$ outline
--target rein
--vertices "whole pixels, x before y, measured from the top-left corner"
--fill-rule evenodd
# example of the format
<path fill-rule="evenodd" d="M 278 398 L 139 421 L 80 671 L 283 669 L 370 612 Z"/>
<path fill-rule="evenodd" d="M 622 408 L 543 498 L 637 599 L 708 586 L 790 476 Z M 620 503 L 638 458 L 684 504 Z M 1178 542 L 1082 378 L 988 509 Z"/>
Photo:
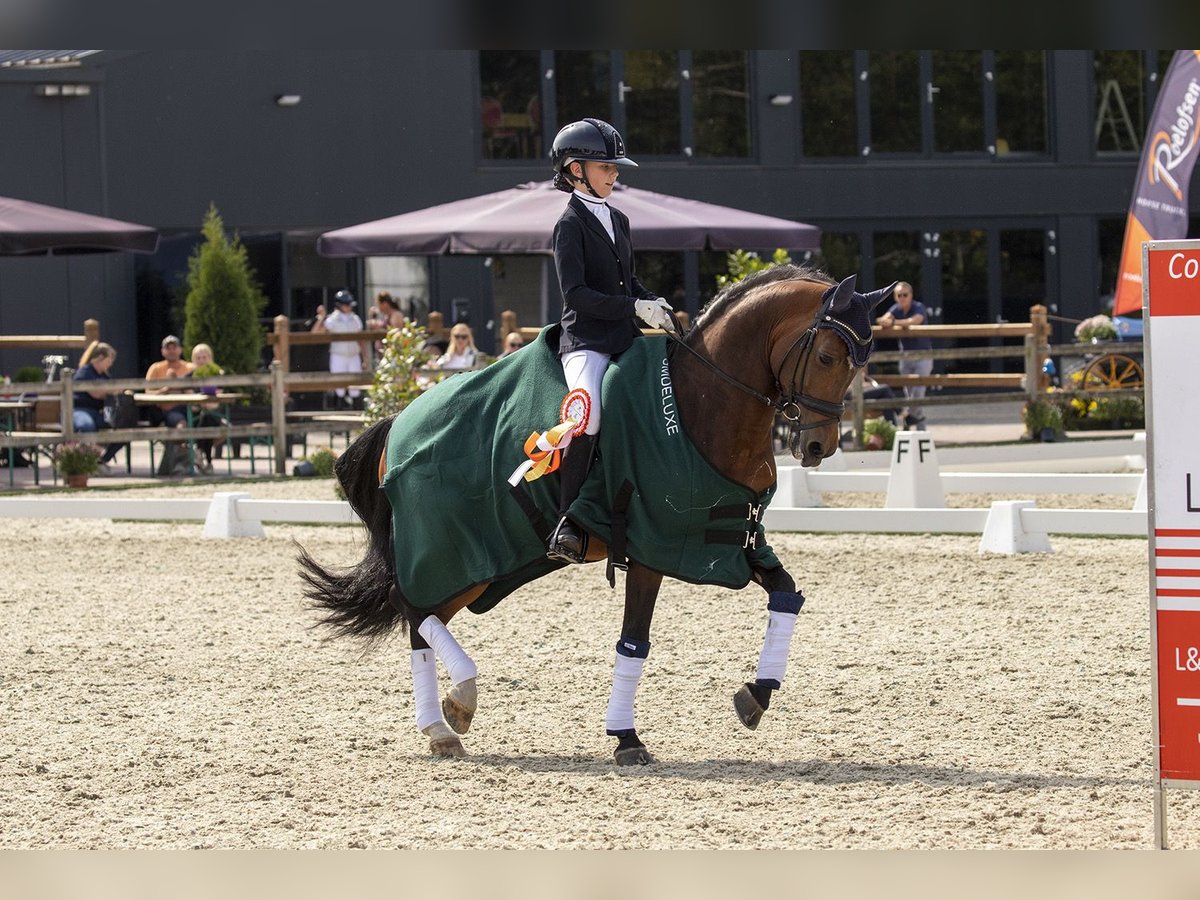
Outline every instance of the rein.
<path fill-rule="evenodd" d="M 784 356 L 780 371 L 785 367 L 788 358 L 793 352 L 800 351 L 792 372 L 792 391 L 790 395 L 785 392 L 780 375 L 775 376 L 776 386 L 779 390 L 779 396 L 774 400 L 736 379 L 690 345 L 683 339 L 679 323 L 672 317 L 675 327 L 674 332 L 666 332 L 669 339 L 689 352 L 707 368 L 727 382 L 765 405 L 774 409 L 798 430 L 803 431 L 821 427 L 833 422 L 839 422 L 845 409 L 845 401 L 834 403 L 811 396 L 802 390 L 814 340 L 819 326 L 820 314 L 819 310 L 813 323 L 792 345 Z M 800 423 L 801 407 L 820 413 L 827 417 L 808 424 Z M 800 371 L 800 390 L 796 386 L 796 372 Z M 800 364 L 802 360 L 804 365 L 802 370 Z"/>

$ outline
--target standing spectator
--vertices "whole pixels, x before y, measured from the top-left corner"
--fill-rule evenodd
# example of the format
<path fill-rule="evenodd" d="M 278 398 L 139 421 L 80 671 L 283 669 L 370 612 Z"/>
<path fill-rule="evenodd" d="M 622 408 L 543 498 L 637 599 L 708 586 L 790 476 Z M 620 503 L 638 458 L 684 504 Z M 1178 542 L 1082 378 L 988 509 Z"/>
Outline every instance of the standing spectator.
<path fill-rule="evenodd" d="M 172 380 L 186 378 L 192 371 L 193 365 L 182 358 L 182 347 L 180 339 L 174 335 L 167 335 L 161 342 L 161 352 L 163 359 L 150 365 L 145 375 L 146 380 Z M 179 429 L 186 427 L 188 412 L 185 404 L 157 404 L 145 408 L 146 418 L 151 426 L 162 426 Z M 175 442 L 165 442 L 164 455 L 158 470 L 159 475 L 186 474 L 188 468 L 186 459 L 177 459 L 179 445 Z M 167 393 L 173 390 L 179 391 L 185 389 L 176 383 L 150 392 Z"/>
<path fill-rule="evenodd" d="M 378 323 L 376 327 L 387 328 L 399 328 L 405 323 L 406 319 L 397 302 L 388 292 L 382 292 L 377 296 Z"/>
<path fill-rule="evenodd" d="M 506 336 L 500 357 L 504 357 L 509 355 L 524 346 L 524 340 L 519 332 L 513 331 Z"/>
<path fill-rule="evenodd" d="M 335 311 L 327 316 L 324 304 L 318 306 L 312 333 L 346 333 L 364 330 L 362 320 L 354 311 L 357 302 L 349 289 L 338 290 L 334 297 Z M 366 346 L 364 341 L 336 341 L 330 344 L 330 373 L 335 374 L 357 373 L 362 372 Z M 352 387 L 335 389 L 339 405 L 356 406 L 361 394 L 359 389 Z"/>
<path fill-rule="evenodd" d="M 116 351 L 111 345 L 99 341 L 91 349 L 88 362 L 81 366 L 75 374 L 74 379 L 83 389 L 74 393 L 73 427 L 76 433 L 92 433 L 112 427 L 105 416 L 105 403 L 108 395 L 105 391 L 90 391 L 81 383 L 95 381 L 105 381 L 111 378 L 109 371 L 116 358 Z M 120 444 L 109 444 L 100 460 L 102 471 L 106 471 L 109 463 L 124 445 Z"/>
<path fill-rule="evenodd" d="M 464 323 L 458 323 L 451 329 L 451 344 L 448 350 L 433 363 L 434 368 L 455 370 L 464 369 L 471 369 L 475 367 L 479 352 L 474 344 L 472 330 Z"/>
<path fill-rule="evenodd" d="M 913 289 L 910 283 L 901 281 L 897 283 L 894 291 L 895 303 L 877 322 L 881 326 L 905 329 L 926 323 L 928 317 L 926 307 L 914 298 Z M 909 402 L 904 421 L 905 427 L 916 430 L 925 430 L 925 414 L 923 408 L 915 403 L 926 395 L 926 385 L 910 385 L 905 387 L 905 395 Z M 926 376 L 932 373 L 933 359 L 902 359 L 899 364 L 899 373 Z M 898 338 L 901 351 L 932 350 L 932 343 L 930 337 L 910 336 Z"/>
<path fill-rule="evenodd" d="M 400 309 L 398 302 L 387 292 L 381 292 L 376 299 L 376 305 L 372 307 L 373 317 L 368 319 L 368 327 L 372 329 L 389 329 L 399 328 L 404 325 L 406 318 Z M 383 349 L 383 340 L 375 341 L 375 350 L 377 355 L 382 355 Z"/>

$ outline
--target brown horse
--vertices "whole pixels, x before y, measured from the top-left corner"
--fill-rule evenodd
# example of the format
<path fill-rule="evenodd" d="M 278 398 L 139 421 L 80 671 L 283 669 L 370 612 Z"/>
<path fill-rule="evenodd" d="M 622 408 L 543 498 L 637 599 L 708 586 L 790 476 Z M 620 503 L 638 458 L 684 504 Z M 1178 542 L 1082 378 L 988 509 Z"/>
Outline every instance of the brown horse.
<path fill-rule="evenodd" d="M 700 313 L 687 336 L 672 339 L 669 368 L 679 425 L 713 471 L 763 500 L 735 507 L 744 520 L 745 549 L 734 547 L 747 574 L 737 587 L 752 579 L 768 592 L 768 625 L 755 682 L 742 685 L 734 695 L 735 708 L 743 724 L 754 729 L 783 677 L 792 629 L 803 600 L 791 576 L 762 540 L 761 510 L 777 481 L 772 438 L 777 413 L 792 424 L 789 451 L 806 466 L 814 466 L 837 449 L 846 390 L 871 353 L 872 308 L 891 294 L 891 287 L 866 295 L 855 292 L 853 276 L 837 285 L 815 270 L 784 265 L 760 272 L 722 292 Z M 380 489 L 392 420 L 388 418 L 365 431 L 338 460 L 335 472 L 353 508 L 367 526 L 370 538 L 364 560 L 344 573 L 328 570 L 302 550 L 299 557 L 307 595 L 322 612 L 322 622 L 340 633 L 368 639 L 381 638 L 398 626 L 410 630 L 416 721 L 435 755 L 462 756 L 465 752 L 458 734 L 466 733 L 477 707 L 476 667 L 446 627 L 459 611 L 480 599 L 490 587 L 486 581 L 424 609 L 399 589 L 392 505 Z M 624 613 L 606 725 L 618 742 L 614 754 L 618 764 L 649 763 L 653 758 L 633 728 L 633 700 L 648 651 L 654 605 L 664 573 L 649 566 L 633 548 L 628 554 Z M 446 666 L 452 686 L 438 706 L 436 658 Z M 587 557 L 589 562 L 608 556 L 610 548 L 593 534 Z M 511 503 L 513 498 L 498 485 L 483 502 Z M 621 429 L 621 422 L 610 418 L 606 430 Z M 437 400 L 433 392 L 417 402 Z M 614 562 L 624 569 L 623 553 Z M 443 417 L 460 411 L 438 410 Z"/>

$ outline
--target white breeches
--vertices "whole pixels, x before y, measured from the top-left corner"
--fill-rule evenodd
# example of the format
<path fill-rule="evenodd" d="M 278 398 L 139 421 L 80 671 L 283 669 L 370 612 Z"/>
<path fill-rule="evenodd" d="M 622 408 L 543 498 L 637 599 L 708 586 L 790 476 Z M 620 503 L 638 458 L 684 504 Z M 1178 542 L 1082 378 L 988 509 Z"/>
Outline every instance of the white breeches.
<path fill-rule="evenodd" d="M 611 357 L 607 354 L 589 350 L 578 350 L 564 354 L 561 358 L 568 394 L 574 390 L 581 390 L 587 393 L 589 411 L 587 424 L 584 433 L 591 435 L 599 434 L 601 419 L 601 393 L 602 381 Z"/>
<path fill-rule="evenodd" d="M 331 353 L 329 359 L 331 374 L 337 374 L 358 373 L 362 371 L 362 361 L 359 354 L 353 354 Z M 348 394 L 352 397 L 360 396 L 360 390 L 351 387 Z M 347 390 L 343 388 L 336 388 L 337 396 L 342 397 L 346 395 Z"/>

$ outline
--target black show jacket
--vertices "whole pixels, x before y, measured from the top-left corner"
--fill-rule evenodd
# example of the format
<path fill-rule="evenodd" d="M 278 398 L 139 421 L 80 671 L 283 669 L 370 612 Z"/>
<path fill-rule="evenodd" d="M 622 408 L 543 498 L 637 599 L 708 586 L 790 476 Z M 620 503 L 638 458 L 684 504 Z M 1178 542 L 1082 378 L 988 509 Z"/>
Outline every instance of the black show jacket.
<path fill-rule="evenodd" d="M 552 244 L 556 268 L 564 300 L 559 354 L 584 349 L 615 355 L 627 349 L 641 333 L 634 309 L 635 299 L 654 299 L 657 295 L 644 287 L 634 273 L 633 252 L 628 217 L 610 205 L 615 245 L 600 222 L 579 197 L 572 195 L 554 230 Z"/>

